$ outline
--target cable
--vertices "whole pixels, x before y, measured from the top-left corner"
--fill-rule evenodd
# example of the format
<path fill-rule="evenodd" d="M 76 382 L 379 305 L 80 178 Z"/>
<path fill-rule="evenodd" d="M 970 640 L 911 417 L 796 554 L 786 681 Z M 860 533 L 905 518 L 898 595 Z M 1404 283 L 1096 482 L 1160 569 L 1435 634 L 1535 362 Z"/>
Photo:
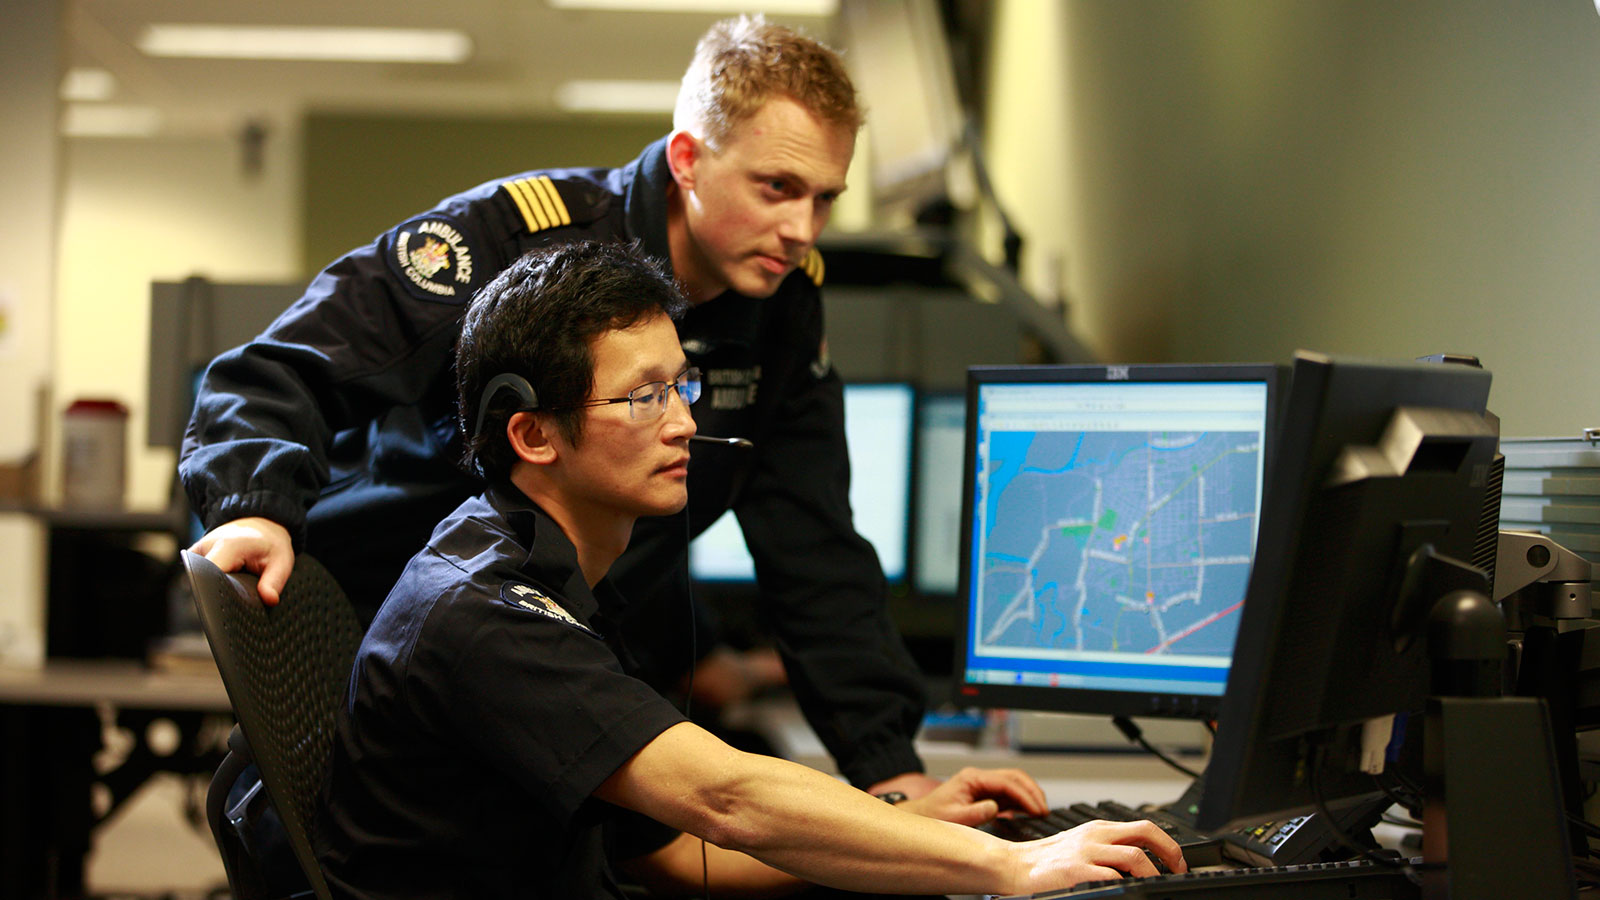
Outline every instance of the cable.
<path fill-rule="evenodd" d="M 1402 806 L 1414 818 L 1421 819 L 1417 811 L 1423 809 L 1423 801 L 1419 792 L 1411 789 L 1402 783 L 1398 789 L 1386 783 L 1380 776 L 1375 774 L 1372 778 L 1375 785 L 1395 804 Z M 1404 782 L 1398 776 L 1396 782 Z"/>
<path fill-rule="evenodd" d="M 1600 837 L 1600 827 L 1568 812 L 1566 816 L 1570 823 L 1586 833 L 1590 836 L 1596 837 Z"/>
<path fill-rule="evenodd" d="M 684 585 L 690 649 L 689 670 L 686 694 L 684 701 L 684 714 L 686 719 L 691 718 L 695 673 L 698 663 L 697 628 L 694 611 L 693 581 L 689 567 L 689 548 L 693 537 L 687 506 L 682 512 L 684 540 L 682 556 Z M 710 900 L 708 859 L 705 839 L 700 837 L 700 850 L 702 865 L 702 900 Z"/>
<path fill-rule="evenodd" d="M 1112 722 L 1128 739 L 1170 766 L 1176 770 L 1192 778 L 1201 778 L 1200 774 L 1172 758 L 1151 744 L 1143 737 L 1141 729 L 1130 719 L 1124 716 L 1113 716 Z"/>
<path fill-rule="evenodd" d="M 1376 864 L 1399 870 L 1414 884 L 1421 885 L 1423 879 L 1417 867 L 1404 857 L 1392 858 L 1379 855 L 1360 843 L 1346 831 L 1344 825 L 1334 816 L 1326 803 L 1322 788 L 1322 771 L 1326 749 L 1323 744 L 1312 746 L 1310 764 L 1310 785 L 1317 813 L 1323 817 L 1329 832 L 1346 850 L 1356 853 L 1363 858 Z"/>

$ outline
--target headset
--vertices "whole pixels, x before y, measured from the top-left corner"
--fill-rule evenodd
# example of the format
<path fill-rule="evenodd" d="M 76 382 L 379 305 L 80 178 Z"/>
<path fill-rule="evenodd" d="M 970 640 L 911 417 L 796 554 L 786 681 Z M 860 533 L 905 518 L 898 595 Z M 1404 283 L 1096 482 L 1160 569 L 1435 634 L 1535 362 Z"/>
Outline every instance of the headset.
<path fill-rule="evenodd" d="M 540 407 L 536 392 L 526 378 L 514 373 L 506 372 L 495 376 L 484 388 L 478 408 L 472 438 L 473 442 L 481 435 L 489 406 L 491 401 L 500 390 L 509 388 L 515 392 L 523 404 L 523 411 L 534 411 Z"/>
<path fill-rule="evenodd" d="M 472 438 L 474 442 L 482 432 L 487 412 L 491 401 L 501 389 L 513 390 L 524 405 L 520 411 L 535 411 L 539 409 L 537 394 L 527 379 L 514 373 L 506 372 L 495 376 L 484 388 L 478 408 Z M 690 437 L 691 441 L 753 450 L 754 444 L 749 439 L 738 437 L 716 437 L 696 434 Z"/>

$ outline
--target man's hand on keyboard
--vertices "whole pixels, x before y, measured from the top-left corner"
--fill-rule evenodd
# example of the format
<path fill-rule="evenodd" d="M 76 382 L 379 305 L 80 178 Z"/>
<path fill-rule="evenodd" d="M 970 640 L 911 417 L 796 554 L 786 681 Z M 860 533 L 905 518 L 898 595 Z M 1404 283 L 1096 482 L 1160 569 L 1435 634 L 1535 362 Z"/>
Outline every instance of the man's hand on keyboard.
<path fill-rule="evenodd" d="M 1015 810 L 1032 815 L 1042 815 L 1049 811 L 1044 792 L 1031 776 L 1018 769 L 981 769 L 969 767 L 961 770 L 929 793 L 903 802 L 900 807 L 917 814 L 963 825 L 978 826 L 993 820 L 1000 811 Z"/>
<path fill-rule="evenodd" d="M 1148 877 L 1161 874 L 1144 851 L 1149 850 L 1173 873 L 1186 872 L 1187 867 L 1178 844 L 1150 821 L 1119 822 L 1093 821 L 1050 837 L 1018 845 L 1025 850 L 1014 893 L 1023 894 L 1062 889 L 1082 882 L 1117 879 L 1125 876 Z"/>

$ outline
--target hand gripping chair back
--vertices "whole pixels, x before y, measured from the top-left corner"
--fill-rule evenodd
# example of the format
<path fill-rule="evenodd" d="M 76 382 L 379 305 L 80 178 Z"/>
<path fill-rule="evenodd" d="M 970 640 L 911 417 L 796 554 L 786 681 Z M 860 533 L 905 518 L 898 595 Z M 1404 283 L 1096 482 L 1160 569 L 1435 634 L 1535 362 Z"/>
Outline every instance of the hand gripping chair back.
<path fill-rule="evenodd" d="M 225 799 L 239 772 L 253 759 L 296 858 L 317 898 L 328 900 L 329 892 L 313 851 L 319 795 L 328 767 L 337 709 L 343 703 L 361 632 L 350 604 L 329 572 L 311 556 L 299 555 L 277 606 L 266 607 L 257 595 L 253 574 L 226 574 L 204 557 L 186 551 L 182 554 L 202 623 L 239 725 L 229 740 L 230 751 L 208 793 L 208 815 L 236 900 L 266 893 L 248 843 L 230 823 Z"/>

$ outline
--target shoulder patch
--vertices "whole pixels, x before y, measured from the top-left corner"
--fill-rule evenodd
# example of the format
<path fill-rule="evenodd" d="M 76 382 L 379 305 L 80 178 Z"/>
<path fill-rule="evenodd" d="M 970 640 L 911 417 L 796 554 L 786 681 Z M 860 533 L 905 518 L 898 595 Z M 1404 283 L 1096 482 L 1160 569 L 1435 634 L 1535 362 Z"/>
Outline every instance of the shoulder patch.
<path fill-rule="evenodd" d="M 824 281 L 825 268 L 822 256 L 816 248 L 812 248 L 800 262 L 800 267 L 816 286 L 821 287 Z"/>
<path fill-rule="evenodd" d="M 529 233 L 533 233 L 573 223 L 572 218 L 560 193 L 548 175 L 540 175 L 503 181 L 500 187 L 511 198 L 521 215 Z"/>
<path fill-rule="evenodd" d="M 597 633 L 579 621 L 566 610 L 544 593 L 530 585 L 519 582 L 506 582 L 501 589 L 500 595 L 503 602 L 516 609 L 545 616 L 565 623 L 595 637 L 600 637 Z"/>
<path fill-rule="evenodd" d="M 476 242 L 452 217 L 428 213 L 403 223 L 392 231 L 386 261 L 408 292 L 419 299 L 455 305 L 466 303 L 484 280 L 482 273 L 474 264 L 481 258 Z"/>

